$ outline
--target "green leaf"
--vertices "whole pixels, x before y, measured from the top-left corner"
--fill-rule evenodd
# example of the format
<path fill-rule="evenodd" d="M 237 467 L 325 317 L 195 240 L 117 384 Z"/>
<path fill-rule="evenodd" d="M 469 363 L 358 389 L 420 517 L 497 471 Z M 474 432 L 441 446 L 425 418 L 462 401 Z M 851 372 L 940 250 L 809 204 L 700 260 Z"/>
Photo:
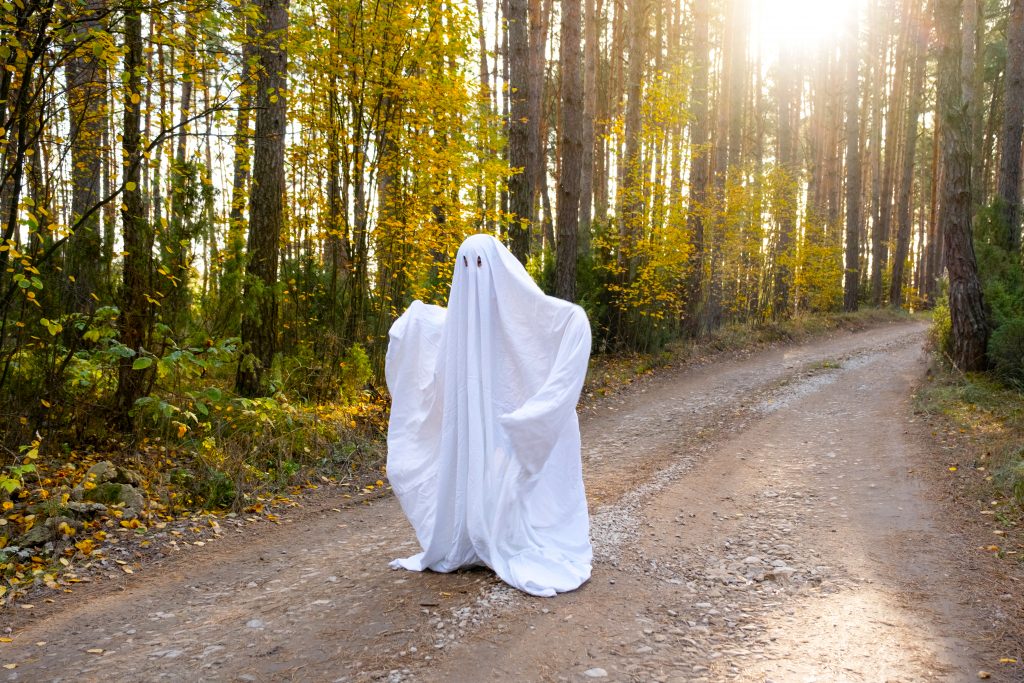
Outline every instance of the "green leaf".
<path fill-rule="evenodd" d="M 140 370 L 145 369 L 149 367 L 153 364 L 153 358 L 149 357 L 141 357 L 136 359 L 133 363 L 132 368 L 134 370 Z"/>

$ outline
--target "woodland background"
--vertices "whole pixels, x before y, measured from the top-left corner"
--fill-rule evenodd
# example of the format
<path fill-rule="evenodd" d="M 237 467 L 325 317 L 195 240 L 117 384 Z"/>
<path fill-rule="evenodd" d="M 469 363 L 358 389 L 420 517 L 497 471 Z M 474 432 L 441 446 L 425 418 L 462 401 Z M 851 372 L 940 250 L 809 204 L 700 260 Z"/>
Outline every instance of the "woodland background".
<path fill-rule="evenodd" d="M 547 292 L 580 303 L 590 315 L 597 352 L 653 352 L 680 338 L 700 339 L 725 327 L 870 307 L 935 308 L 937 347 L 962 371 L 988 371 L 1014 395 L 1024 386 L 1024 272 L 1021 267 L 1021 143 L 1024 136 L 1024 0 L 866 0 L 848 3 L 844 20 L 772 40 L 759 28 L 775 11 L 768 0 L 123 0 L 3 0 L 0 23 L 0 498 L 11 513 L 2 543 L 31 529 L 41 504 L 66 504 L 67 491 L 102 454 L 119 453 L 157 485 L 162 509 L 243 505 L 244 492 L 288 484 L 312 471 L 346 472 L 368 457 L 387 417 L 382 365 L 390 323 L 414 298 L 445 303 L 455 250 L 466 235 L 484 230 L 501 236 Z"/>

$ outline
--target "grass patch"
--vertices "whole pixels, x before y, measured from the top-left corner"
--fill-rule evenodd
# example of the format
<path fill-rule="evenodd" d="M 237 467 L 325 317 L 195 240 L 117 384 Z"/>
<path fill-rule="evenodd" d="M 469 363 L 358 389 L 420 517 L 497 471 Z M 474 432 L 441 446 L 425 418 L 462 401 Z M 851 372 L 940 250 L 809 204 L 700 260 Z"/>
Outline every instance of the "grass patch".
<path fill-rule="evenodd" d="M 916 408 L 935 420 L 937 429 L 964 439 L 971 458 L 970 465 L 986 474 L 983 478 L 989 489 L 987 497 L 1002 498 L 1013 504 L 1017 518 L 1024 504 L 1024 392 L 1008 386 L 983 373 L 962 374 L 953 369 L 942 360 L 936 360 L 927 381 L 916 394 Z"/>

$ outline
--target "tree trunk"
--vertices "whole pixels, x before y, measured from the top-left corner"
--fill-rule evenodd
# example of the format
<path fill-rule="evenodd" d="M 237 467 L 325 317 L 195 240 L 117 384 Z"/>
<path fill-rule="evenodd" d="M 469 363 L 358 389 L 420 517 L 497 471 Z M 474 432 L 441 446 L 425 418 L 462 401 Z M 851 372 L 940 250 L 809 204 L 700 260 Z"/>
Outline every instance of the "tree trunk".
<path fill-rule="evenodd" d="M 143 58 L 141 20 L 138 4 L 133 3 L 125 13 L 124 24 L 126 54 L 124 64 L 126 93 L 124 100 L 123 157 L 126 162 L 122 203 L 123 238 L 124 244 L 123 281 L 119 323 L 121 342 L 135 353 L 137 359 L 144 348 L 149 332 L 152 314 L 151 297 L 151 266 L 152 232 L 145 218 L 140 175 L 142 160 L 141 129 L 141 103 Z M 131 428 L 131 419 L 129 413 L 138 399 L 142 397 L 149 369 L 133 369 L 134 358 L 120 358 L 118 366 L 118 384 L 116 392 L 116 413 L 122 428 Z"/>
<path fill-rule="evenodd" d="M 787 261 L 790 249 L 795 237 L 797 206 L 797 180 L 799 173 L 797 166 L 796 142 L 800 103 L 800 91 L 796 73 L 796 58 L 789 46 L 782 46 L 778 64 L 777 94 L 778 100 L 778 163 L 787 176 L 786 183 L 792 182 L 792 191 L 787 191 L 782 203 L 778 234 L 774 252 L 774 295 L 772 309 L 773 318 L 780 319 L 789 313 L 789 286 L 791 274 Z"/>
<path fill-rule="evenodd" d="M 569 301 L 575 301 L 577 250 L 577 238 L 579 230 L 580 188 L 584 153 L 583 122 L 584 111 L 580 48 L 581 0 L 562 0 L 561 7 L 560 63 L 561 85 L 560 129 L 561 133 L 561 164 L 559 178 L 557 214 L 556 271 L 555 295 Z"/>
<path fill-rule="evenodd" d="M 884 117 L 883 112 L 887 80 L 889 23 L 890 19 L 883 10 L 883 5 L 887 5 L 893 0 L 873 0 L 870 6 L 871 10 L 869 52 L 877 58 L 873 65 L 870 90 L 872 103 L 870 129 L 871 133 L 870 154 L 871 182 L 870 283 L 870 296 L 872 305 L 881 305 L 882 273 L 885 256 L 886 241 L 888 237 L 887 224 L 883 230 L 883 220 L 887 222 L 888 201 L 883 201 L 883 174 L 884 158 L 882 142 Z"/>
<path fill-rule="evenodd" d="M 976 0 L 963 0 L 963 18 L 961 32 L 961 79 L 964 105 L 967 121 L 967 132 L 972 154 L 972 207 L 979 205 L 978 180 L 973 170 L 977 165 L 974 155 L 974 132 L 975 112 L 980 108 L 979 93 L 975 81 L 976 64 L 978 60 L 979 53 L 983 46 L 978 42 L 979 4 Z"/>
<path fill-rule="evenodd" d="M 530 225 L 533 213 L 532 179 L 530 175 L 532 154 L 528 97 L 530 84 L 528 37 L 528 0 L 507 0 L 508 50 L 510 116 L 508 124 L 508 146 L 509 162 L 514 174 L 508 180 L 510 224 L 508 232 L 511 251 L 524 265 L 529 255 L 530 243 Z"/>
<path fill-rule="evenodd" d="M 193 239 L 196 207 L 192 205 L 193 188 L 188 186 L 195 181 L 195 175 L 187 164 L 187 154 L 188 124 L 193 110 L 193 80 L 190 74 L 182 73 L 181 89 L 174 156 L 170 167 L 171 195 L 170 227 L 168 238 L 160 251 L 165 264 L 166 274 L 162 289 L 167 292 L 163 315 L 179 340 L 184 336 L 189 316 L 188 309 L 191 297 L 189 290 L 193 255 L 191 247 Z M 185 38 L 181 62 L 184 72 L 194 67 L 195 13 L 186 11 L 184 18 Z"/>
<path fill-rule="evenodd" d="M 732 0 L 733 5 L 731 25 L 727 30 L 732 32 L 731 45 L 728 56 L 728 66 L 730 73 L 728 80 L 728 143 L 727 168 L 737 168 L 743 163 L 742 148 L 742 130 L 744 107 L 743 107 L 749 72 L 747 64 L 748 29 L 750 20 L 751 6 L 750 0 Z"/>
<path fill-rule="evenodd" d="M 846 121 L 845 125 L 846 139 L 847 173 L 845 251 L 844 296 L 844 310 L 854 312 L 858 308 L 860 224 L 861 220 L 861 181 L 862 175 L 859 140 L 859 55 L 858 44 L 859 8 L 852 4 L 845 54 L 847 71 L 846 76 Z"/>
<path fill-rule="evenodd" d="M 960 73 L 960 19 L 963 0 L 937 0 L 935 10 L 936 36 L 939 49 L 937 91 L 941 132 L 941 148 L 942 170 L 940 212 L 941 231 L 944 235 L 943 250 L 949 275 L 949 302 L 952 325 L 952 360 L 963 371 L 983 370 L 986 365 L 986 348 L 989 330 L 976 263 L 972 237 L 970 177 L 971 168 L 966 113 L 962 97 Z"/>
<path fill-rule="evenodd" d="M 603 4 L 602 0 L 583 0 L 586 4 L 584 68 L 584 108 L 582 126 L 582 165 L 581 169 L 578 250 L 581 256 L 588 257 L 591 252 L 591 230 L 594 189 L 595 144 L 595 119 L 597 115 L 598 90 L 597 69 L 599 59 L 600 19 Z"/>
<path fill-rule="evenodd" d="M 620 240 L 619 251 L 624 280 L 628 282 L 632 280 L 632 260 L 635 241 L 640 232 L 643 215 L 643 178 L 641 158 L 641 145 L 643 77 L 646 58 L 649 0 L 632 0 L 630 15 L 629 64 L 626 82 L 627 101 L 624 127 L 625 147 L 622 168 L 623 183 L 617 194 L 619 233 Z"/>
<path fill-rule="evenodd" d="M 905 99 L 906 73 L 912 31 L 916 26 L 913 16 L 912 3 L 916 0 L 903 0 L 900 17 L 901 27 L 894 68 L 893 85 L 886 117 L 885 130 L 884 162 L 881 192 L 880 220 L 878 233 L 880 238 L 876 255 L 879 261 L 877 269 L 879 273 L 884 273 L 888 260 L 889 245 L 892 229 L 894 183 L 900 151 L 898 134 L 901 130 L 902 110 Z M 882 302 L 882 278 L 880 274 L 877 282 L 879 289 L 875 291 L 874 267 L 873 269 L 873 303 L 880 306 Z M 919 81 L 911 81 L 918 90 Z M 884 88 L 884 82 L 880 85 Z"/>
<path fill-rule="evenodd" d="M 691 253 L 689 258 L 686 288 L 686 316 L 685 329 L 689 335 L 695 336 L 699 333 L 700 307 L 702 288 L 704 249 L 704 214 L 708 182 L 709 160 L 708 148 L 709 88 L 708 84 L 709 68 L 709 0 L 695 0 L 693 6 L 693 75 L 691 85 L 691 106 L 692 117 L 689 124 L 690 146 L 689 193 L 687 213 L 687 227 L 691 242 Z"/>
<path fill-rule="evenodd" d="M 1000 163 L 997 189 L 1005 238 L 1004 244 L 1008 249 L 1016 250 L 1021 247 L 1020 205 L 1021 163 L 1021 148 L 1024 135 L 1024 0 L 1012 0 L 1007 29 L 1007 60 L 1005 77 L 1003 126 L 1000 141 Z"/>
<path fill-rule="evenodd" d="M 222 312 L 219 316 L 218 329 L 236 335 L 240 322 L 241 273 L 246 241 L 246 223 L 245 216 L 250 177 L 251 149 L 250 111 L 252 104 L 251 94 L 253 87 L 249 82 L 251 76 L 249 64 L 252 54 L 254 36 L 249 35 L 253 40 L 244 42 L 242 46 L 242 70 L 238 98 L 234 138 L 234 151 L 231 194 L 226 245 L 226 253 L 220 287 Z M 251 25 L 247 29 L 247 34 L 252 34 Z"/>
<path fill-rule="evenodd" d="M 913 176 L 918 128 L 918 118 L 921 108 L 923 87 L 911 87 L 910 98 L 906 115 L 905 140 L 904 144 L 897 210 L 897 237 L 890 284 L 889 303 L 894 308 L 901 308 L 903 301 L 902 295 L 905 263 L 909 252 L 911 233 Z M 921 84 L 924 77 L 924 58 L 919 47 L 914 42 L 911 48 L 913 65 L 910 84 Z M 912 16 L 916 19 L 919 14 L 915 11 Z"/>
<path fill-rule="evenodd" d="M 247 281 L 243 298 L 251 304 L 242 316 L 241 329 L 242 350 L 236 379 L 236 390 L 244 396 L 264 395 L 268 390 L 266 375 L 271 366 L 276 349 L 278 306 L 276 291 L 280 237 L 283 222 L 285 129 L 286 117 L 287 54 L 284 45 L 284 36 L 288 22 L 288 0 L 260 0 L 259 5 L 263 15 L 260 21 L 259 42 L 254 52 L 259 69 L 256 92 L 255 138 L 249 223 Z"/>
<path fill-rule="evenodd" d="M 102 170 L 102 141 L 107 125 L 106 92 L 105 75 L 101 66 L 91 53 L 90 33 L 102 29 L 99 17 L 104 11 L 102 1 L 90 0 L 72 38 L 73 43 L 81 44 L 80 50 L 87 50 L 91 54 L 72 57 L 66 64 L 66 76 L 68 89 L 69 135 L 71 150 L 71 220 L 72 226 L 100 201 Z M 95 211 L 77 226 L 66 244 L 66 273 L 69 277 L 68 296 L 65 311 L 87 312 L 94 309 L 96 300 L 90 295 L 98 294 L 102 261 L 101 212 Z"/>
<path fill-rule="evenodd" d="M 529 0 L 529 54 L 528 117 L 530 153 L 528 170 L 531 184 L 531 221 L 536 224 L 542 204 L 542 192 L 547 179 L 545 150 L 546 146 L 545 96 L 546 84 L 546 41 L 553 0 Z M 534 230 L 530 237 L 539 244 L 540 240 L 546 233 L 537 234 Z"/>

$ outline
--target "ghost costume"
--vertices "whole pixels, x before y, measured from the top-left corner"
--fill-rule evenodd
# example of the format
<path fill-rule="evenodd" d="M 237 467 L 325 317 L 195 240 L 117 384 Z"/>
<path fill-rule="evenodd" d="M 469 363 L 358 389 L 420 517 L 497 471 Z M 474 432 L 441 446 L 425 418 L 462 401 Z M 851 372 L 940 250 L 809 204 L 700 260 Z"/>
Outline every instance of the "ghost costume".
<path fill-rule="evenodd" d="M 579 428 L 575 409 L 587 367 L 592 336 L 586 314 L 579 306 L 545 295 L 511 253 L 494 236 L 471 235 L 459 248 L 447 309 L 415 301 L 392 326 L 386 360 L 386 380 L 393 399 L 388 436 L 387 473 L 392 486 L 424 552 L 390 563 L 395 568 L 449 572 L 470 565 L 487 565 L 505 582 L 532 595 L 547 596 L 575 589 L 590 577 L 592 557 L 588 516 L 581 471 Z"/>

